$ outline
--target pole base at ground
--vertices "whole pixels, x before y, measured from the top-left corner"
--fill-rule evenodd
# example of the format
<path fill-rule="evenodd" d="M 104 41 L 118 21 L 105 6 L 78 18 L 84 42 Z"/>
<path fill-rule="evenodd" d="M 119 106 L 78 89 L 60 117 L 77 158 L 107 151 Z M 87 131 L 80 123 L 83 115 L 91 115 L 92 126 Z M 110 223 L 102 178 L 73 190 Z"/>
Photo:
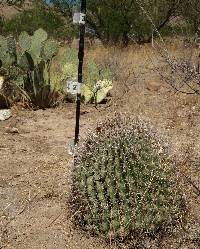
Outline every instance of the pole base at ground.
<path fill-rule="evenodd" d="M 67 144 L 68 154 L 70 155 L 74 155 L 75 151 L 75 146 L 76 148 L 74 141 L 70 141 L 70 142 L 71 143 Z"/>

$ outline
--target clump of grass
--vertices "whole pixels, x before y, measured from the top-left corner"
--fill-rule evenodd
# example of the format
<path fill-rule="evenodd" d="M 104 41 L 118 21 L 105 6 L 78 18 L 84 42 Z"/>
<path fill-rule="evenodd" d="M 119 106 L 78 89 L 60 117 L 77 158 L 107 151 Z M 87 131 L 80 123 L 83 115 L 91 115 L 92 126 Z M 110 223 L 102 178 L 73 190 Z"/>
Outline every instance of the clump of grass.
<path fill-rule="evenodd" d="M 184 204 L 181 192 L 176 181 L 175 162 L 170 156 L 169 148 L 155 131 L 147 123 L 140 119 L 136 119 L 128 118 L 122 115 L 118 115 L 102 123 L 97 127 L 95 131 L 90 133 L 83 143 L 78 147 L 75 157 L 75 165 L 73 173 L 72 196 L 72 206 L 74 221 L 84 229 L 92 233 L 103 236 L 107 239 L 120 239 L 124 240 L 133 234 L 155 234 L 174 226 L 182 217 L 184 209 Z"/>

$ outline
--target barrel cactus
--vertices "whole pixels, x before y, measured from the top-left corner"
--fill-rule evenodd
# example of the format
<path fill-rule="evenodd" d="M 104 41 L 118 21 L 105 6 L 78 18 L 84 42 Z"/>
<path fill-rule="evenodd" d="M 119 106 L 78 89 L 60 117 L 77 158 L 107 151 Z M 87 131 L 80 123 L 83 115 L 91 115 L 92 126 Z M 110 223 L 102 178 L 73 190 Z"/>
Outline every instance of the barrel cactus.
<path fill-rule="evenodd" d="M 86 230 L 96 234 L 102 235 L 107 239 L 125 239 L 133 233 L 140 234 L 155 234 L 159 231 L 168 227 L 175 225 L 182 216 L 184 209 L 184 203 L 181 192 L 177 184 L 175 170 L 175 163 L 169 155 L 168 147 L 152 128 L 145 122 L 140 119 L 127 118 L 121 115 L 117 116 L 99 125 L 94 132 L 90 132 L 87 137 L 77 149 L 75 156 L 75 164 L 72 176 L 72 198 L 70 197 L 73 212 L 74 222 Z"/>

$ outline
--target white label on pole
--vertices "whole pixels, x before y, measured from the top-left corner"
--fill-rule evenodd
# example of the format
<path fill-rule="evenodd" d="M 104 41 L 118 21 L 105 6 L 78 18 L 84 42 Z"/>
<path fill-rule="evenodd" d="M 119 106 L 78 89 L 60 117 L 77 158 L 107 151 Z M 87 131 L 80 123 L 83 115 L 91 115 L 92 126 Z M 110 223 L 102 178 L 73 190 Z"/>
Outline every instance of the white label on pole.
<path fill-rule="evenodd" d="M 67 92 L 71 94 L 76 95 L 77 94 L 77 90 L 78 82 L 74 81 L 68 81 L 67 84 Z"/>
<path fill-rule="evenodd" d="M 83 13 L 77 13 L 79 12 L 75 13 L 74 12 L 73 19 L 73 23 L 76 24 L 83 24 L 84 26 L 85 22 L 85 16 L 87 16 Z"/>
<path fill-rule="evenodd" d="M 73 18 L 73 22 L 74 24 L 78 24 L 80 19 L 80 13 L 74 13 Z"/>
<path fill-rule="evenodd" d="M 81 83 L 78 82 L 77 85 L 77 93 L 80 94 L 81 94 Z"/>
<path fill-rule="evenodd" d="M 84 26 L 85 22 L 85 16 L 87 16 L 83 13 L 80 13 L 80 15 L 79 24 L 83 24 Z"/>

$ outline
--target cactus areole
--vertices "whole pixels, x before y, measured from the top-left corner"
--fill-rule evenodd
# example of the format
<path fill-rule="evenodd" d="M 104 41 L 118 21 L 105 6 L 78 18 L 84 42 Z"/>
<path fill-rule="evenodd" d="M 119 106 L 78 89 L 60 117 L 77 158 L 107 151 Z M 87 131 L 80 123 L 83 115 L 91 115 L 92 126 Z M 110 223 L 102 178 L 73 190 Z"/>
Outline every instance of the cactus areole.
<path fill-rule="evenodd" d="M 80 116 L 81 98 L 81 86 L 83 79 L 83 73 L 82 75 L 83 68 L 84 50 L 85 29 L 85 20 L 84 20 L 86 12 L 86 0 L 81 0 L 81 12 L 80 14 L 82 18 L 82 20 L 83 21 L 79 22 L 80 28 L 80 33 L 79 48 L 78 59 L 79 57 L 78 75 L 78 83 L 77 92 L 76 111 L 76 117 L 75 134 L 75 138 L 74 142 L 75 146 L 78 142 L 79 140 L 79 132 Z"/>

